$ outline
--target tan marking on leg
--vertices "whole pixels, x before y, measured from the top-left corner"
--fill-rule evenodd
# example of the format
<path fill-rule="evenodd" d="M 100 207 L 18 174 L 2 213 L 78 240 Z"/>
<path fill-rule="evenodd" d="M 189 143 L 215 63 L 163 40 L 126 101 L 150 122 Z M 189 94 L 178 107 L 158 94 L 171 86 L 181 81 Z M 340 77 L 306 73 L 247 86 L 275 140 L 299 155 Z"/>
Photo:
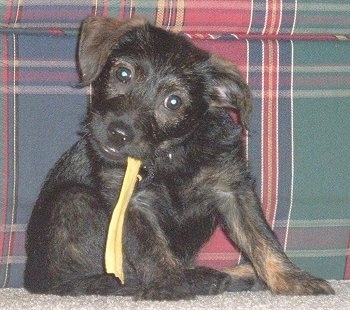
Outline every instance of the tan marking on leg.
<path fill-rule="evenodd" d="M 231 268 L 229 267 L 222 270 L 224 272 L 235 278 L 250 278 L 252 279 L 257 278 L 256 272 L 251 264 L 244 264 Z"/>
<path fill-rule="evenodd" d="M 265 270 L 264 279 L 272 292 L 279 293 L 285 293 L 289 291 L 290 287 L 288 283 L 288 280 L 286 276 L 290 270 L 284 260 L 283 255 L 280 257 L 274 253 L 268 250 L 265 255 L 264 268 Z"/>

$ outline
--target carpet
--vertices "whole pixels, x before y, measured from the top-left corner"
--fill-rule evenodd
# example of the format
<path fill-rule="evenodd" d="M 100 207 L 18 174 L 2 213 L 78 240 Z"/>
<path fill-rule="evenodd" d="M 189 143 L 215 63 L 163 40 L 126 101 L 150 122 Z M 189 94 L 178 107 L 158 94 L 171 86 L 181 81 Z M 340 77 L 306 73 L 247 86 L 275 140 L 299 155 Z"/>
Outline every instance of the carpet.
<path fill-rule="evenodd" d="M 157 309 L 168 310 L 223 309 L 303 309 L 350 309 L 350 281 L 330 281 L 336 292 L 335 296 L 275 296 L 266 291 L 260 292 L 250 292 L 230 293 L 214 296 L 200 296 L 193 300 L 189 301 L 165 302 L 151 302 L 147 301 L 137 302 L 128 297 L 110 297 L 93 296 L 71 297 L 63 297 L 51 295 L 33 295 L 22 289 L 0 289 L 0 309 L 23 309 L 27 310 L 32 309 L 65 309 L 69 310 L 80 309 L 99 309 L 103 310 L 114 309 L 132 309 L 153 310 Z"/>

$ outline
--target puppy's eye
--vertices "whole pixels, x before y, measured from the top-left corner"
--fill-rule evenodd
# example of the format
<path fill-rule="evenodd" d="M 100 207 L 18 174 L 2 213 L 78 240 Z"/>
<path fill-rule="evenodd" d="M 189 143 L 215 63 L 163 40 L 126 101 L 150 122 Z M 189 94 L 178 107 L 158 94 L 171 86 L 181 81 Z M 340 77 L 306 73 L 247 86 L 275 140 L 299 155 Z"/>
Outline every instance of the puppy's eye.
<path fill-rule="evenodd" d="M 182 101 L 180 97 L 176 95 L 170 95 L 170 96 L 166 98 L 164 102 L 164 106 L 168 109 L 174 111 L 178 109 L 182 105 Z"/>
<path fill-rule="evenodd" d="M 119 81 L 123 83 L 126 83 L 130 81 L 132 77 L 132 71 L 129 69 L 125 67 L 119 67 L 116 71 L 116 76 Z"/>

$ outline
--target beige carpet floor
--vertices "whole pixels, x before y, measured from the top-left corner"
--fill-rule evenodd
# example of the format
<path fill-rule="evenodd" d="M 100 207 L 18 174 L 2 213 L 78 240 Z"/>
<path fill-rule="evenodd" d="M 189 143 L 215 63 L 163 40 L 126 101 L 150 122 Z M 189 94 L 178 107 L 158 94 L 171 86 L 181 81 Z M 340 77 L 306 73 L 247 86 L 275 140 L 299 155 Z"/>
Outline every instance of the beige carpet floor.
<path fill-rule="evenodd" d="M 335 296 L 291 296 L 274 296 L 268 292 L 252 292 L 226 293 L 221 295 L 215 296 L 198 297 L 194 300 L 188 301 L 166 302 L 136 302 L 128 297 L 108 297 L 94 296 L 72 297 L 64 297 L 48 295 L 33 295 L 22 289 L 0 289 L 0 309 L 23 309 L 27 310 L 32 309 L 44 310 L 49 309 L 92 309 L 96 310 L 121 309 L 121 310 L 132 309 L 152 310 L 157 309 L 168 310 L 222 309 L 226 310 L 233 309 L 307 309 L 346 309 L 350 310 L 350 281 L 330 281 L 336 292 Z"/>

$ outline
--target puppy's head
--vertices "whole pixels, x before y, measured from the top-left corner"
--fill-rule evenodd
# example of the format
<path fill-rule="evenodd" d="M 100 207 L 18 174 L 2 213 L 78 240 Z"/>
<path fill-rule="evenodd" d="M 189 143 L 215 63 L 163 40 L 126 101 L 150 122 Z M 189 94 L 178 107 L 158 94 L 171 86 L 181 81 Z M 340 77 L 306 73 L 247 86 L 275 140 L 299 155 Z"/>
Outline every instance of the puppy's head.
<path fill-rule="evenodd" d="M 181 35 L 171 33 L 151 25 L 143 18 L 136 18 L 121 22 L 114 19 L 99 17 L 90 17 L 83 22 L 81 30 L 79 48 L 79 62 L 82 85 L 92 84 L 93 98 L 89 111 L 87 120 L 90 132 L 90 139 L 95 150 L 101 155 L 114 161 L 125 160 L 125 156 L 133 156 L 145 161 L 163 146 L 179 143 L 194 131 L 205 113 L 210 109 L 233 109 L 238 110 L 243 127 L 247 128 L 251 110 L 249 89 L 235 66 L 231 63 L 198 48 Z"/>

